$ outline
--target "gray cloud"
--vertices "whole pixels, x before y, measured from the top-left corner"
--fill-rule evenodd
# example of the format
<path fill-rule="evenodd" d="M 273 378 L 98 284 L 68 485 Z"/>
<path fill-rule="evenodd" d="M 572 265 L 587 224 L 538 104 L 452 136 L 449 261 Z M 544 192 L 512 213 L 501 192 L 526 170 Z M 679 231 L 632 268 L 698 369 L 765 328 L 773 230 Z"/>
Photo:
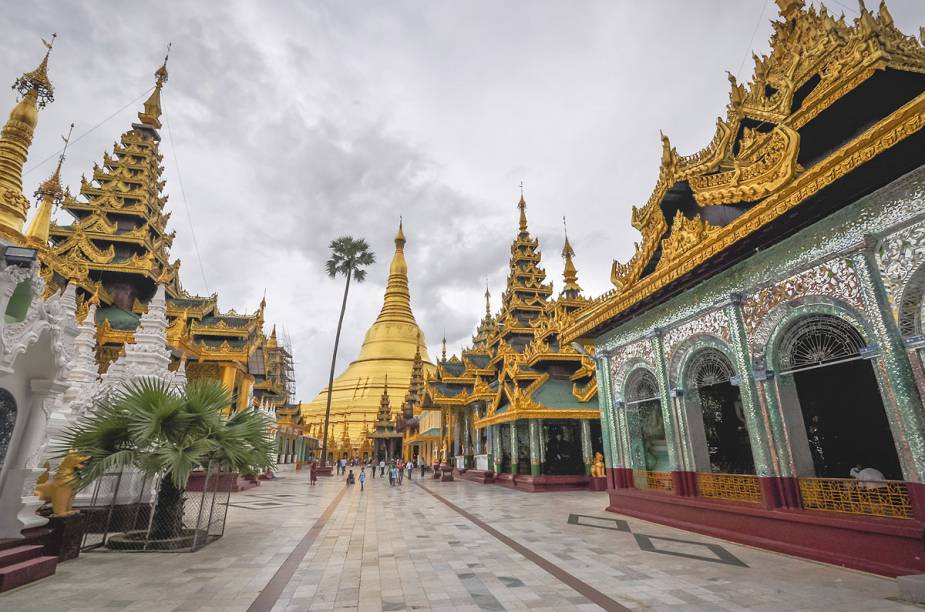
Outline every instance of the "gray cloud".
<path fill-rule="evenodd" d="M 434 354 L 445 332 L 452 351 L 467 343 L 482 314 L 486 276 L 496 304 L 505 280 L 510 241 L 516 232 L 518 184 L 525 180 L 531 230 L 540 240 L 548 277 L 560 287 L 563 214 L 567 216 L 582 286 L 593 295 L 607 290 L 611 259 L 626 259 L 639 235 L 629 226 L 629 207 L 645 202 L 655 182 L 660 154 L 658 131 L 662 127 L 683 155 L 707 144 L 728 97 L 727 69 L 746 79 L 751 72 L 750 51 L 765 51 L 774 7 L 769 1 L 681 0 L 565 3 L 552 1 L 307 2 L 139 3 L 70 0 L 9 11 L 0 29 L 5 41 L 0 77 L 9 81 L 36 64 L 43 50 L 37 37 L 60 33 L 50 68 L 57 100 L 42 112 L 26 175 L 27 194 L 51 171 L 51 162 L 35 166 L 58 149 L 58 136 L 72 120 L 79 136 L 149 89 L 168 40 L 174 42 L 164 101 L 170 128 L 162 130 L 171 223 L 178 233 L 172 254 L 183 259 L 183 283 L 192 292 L 219 291 L 221 307 L 253 311 L 266 289 L 269 321 L 284 324 L 295 347 L 300 398 L 309 400 L 325 381 L 342 285 L 322 272 L 330 239 L 345 233 L 367 238 L 378 256 L 365 284 L 353 287 L 339 363 L 352 359 L 380 306 L 398 217 L 405 216 L 413 305 Z M 73 187 L 136 117 L 140 101 L 117 113 L 70 148 L 64 178 Z M 919 0 L 889 0 L 897 24 L 909 34 L 925 23 L 925 5 Z M 203 281 L 188 218 L 192 218 L 207 283 Z M 854 2 L 829 2 L 830 8 L 850 12 Z M 13 106 L 10 92 L 0 105 Z"/>

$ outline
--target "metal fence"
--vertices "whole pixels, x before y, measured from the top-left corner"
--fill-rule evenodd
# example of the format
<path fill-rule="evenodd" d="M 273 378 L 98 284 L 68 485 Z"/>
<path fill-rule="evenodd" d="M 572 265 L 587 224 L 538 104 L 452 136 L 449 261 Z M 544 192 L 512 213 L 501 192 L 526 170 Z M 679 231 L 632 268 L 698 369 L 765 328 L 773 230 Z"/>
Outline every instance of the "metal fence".
<path fill-rule="evenodd" d="M 206 470 L 201 492 L 178 489 L 168 477 L 152 479 L 141 477 L 139 482 L 138 474 L 127 470 L 105 475 L 95 483 L 90 503 L 78 508 L 88 516 L 82 547 L 83 551 L 100 549 L 126 551 L 193 552 L 221 537 L 224 533 L 230 490 L 219 491 L 221 481 L 218 468 Z"/>

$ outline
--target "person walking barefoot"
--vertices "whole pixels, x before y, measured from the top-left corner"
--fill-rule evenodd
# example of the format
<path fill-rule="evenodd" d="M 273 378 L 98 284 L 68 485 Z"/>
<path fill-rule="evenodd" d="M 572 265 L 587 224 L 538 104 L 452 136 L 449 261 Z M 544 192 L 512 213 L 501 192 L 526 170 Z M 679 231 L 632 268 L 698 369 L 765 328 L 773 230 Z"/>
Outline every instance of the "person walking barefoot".
<path fill-rule="evenodd" d="M 361 492 L 363 492 L 365 488 L 366 474 L 365 469 L 362 469 L 359 476 L 359 480 L 361 487 Z"/>

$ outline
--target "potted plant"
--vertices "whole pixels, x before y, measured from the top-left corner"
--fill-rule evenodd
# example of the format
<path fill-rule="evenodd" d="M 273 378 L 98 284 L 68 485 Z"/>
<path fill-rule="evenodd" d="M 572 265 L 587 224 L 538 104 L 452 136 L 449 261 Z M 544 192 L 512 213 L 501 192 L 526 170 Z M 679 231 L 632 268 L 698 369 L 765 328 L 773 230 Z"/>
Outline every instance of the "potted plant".
<path fill-rule="evenodd" d="M 272 466 L 275 451 L 266 414 L 256 410 L 247 410 L 228 416 L 224 411 L 231 401 L 230 395 L 220 382 L 209 380 L 190 381 L 182 390 L 156 377 L 132 381 L 116 392 L 101 399 L 90 414 L 65 432 L 59 450 L 63 455 L 72 450 L 87 458 L 75 474 L 77 490 L 85 488 L 104 474 L 131 466 L 150 477 L 161 477 L 149 530 L 127 533 L 117 541 L 127 545 L 130 541 L 143 542 L 146 548 L 164 548 L 172 545 L 152 546 L 152 542 L 174 542 L 179 549 L 190 535 L 182 526 L 187 482 L 192 471 L 197 468 L 216 468 L 244 473 L 259 472 Z"/>

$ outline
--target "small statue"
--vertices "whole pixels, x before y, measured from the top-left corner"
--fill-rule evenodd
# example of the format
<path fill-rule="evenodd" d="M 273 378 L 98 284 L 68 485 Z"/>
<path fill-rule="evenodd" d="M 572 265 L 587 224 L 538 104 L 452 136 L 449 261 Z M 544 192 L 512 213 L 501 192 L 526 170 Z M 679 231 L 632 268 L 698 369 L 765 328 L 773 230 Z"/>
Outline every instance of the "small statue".
<path fill-rule="evenodd" d="M 883 473 L 876 469 L 871 467 L 864 468 L 861 464 L 858 464 L 849 471 L 851 477 L 859 481 L 859 487 L 863 489 L 873 489 L 886 488 L 888 485 L 885 480 Z"/>
<path fill-rule="evenodd" d="M 593 463 L 591 469 L 591 476 L 595 478 L 602 478 L 606 476 L 606 473 L 603 454 L 597 451 L 595 454 Z"/>
<path fill-rule="evenodd" d="M 75 494 L 73 483 L 76 469 L 82 465 L 88 458 L 72 451 L 61 462 L 53 480 L 48 478 L 49 467 L 46 462 L 45 480 L 40 476 L 34 493 L 43 500 L 52 504 L 53 516 L 59 517 L 72 515 L 79 512 L 72 507 Z"/>

